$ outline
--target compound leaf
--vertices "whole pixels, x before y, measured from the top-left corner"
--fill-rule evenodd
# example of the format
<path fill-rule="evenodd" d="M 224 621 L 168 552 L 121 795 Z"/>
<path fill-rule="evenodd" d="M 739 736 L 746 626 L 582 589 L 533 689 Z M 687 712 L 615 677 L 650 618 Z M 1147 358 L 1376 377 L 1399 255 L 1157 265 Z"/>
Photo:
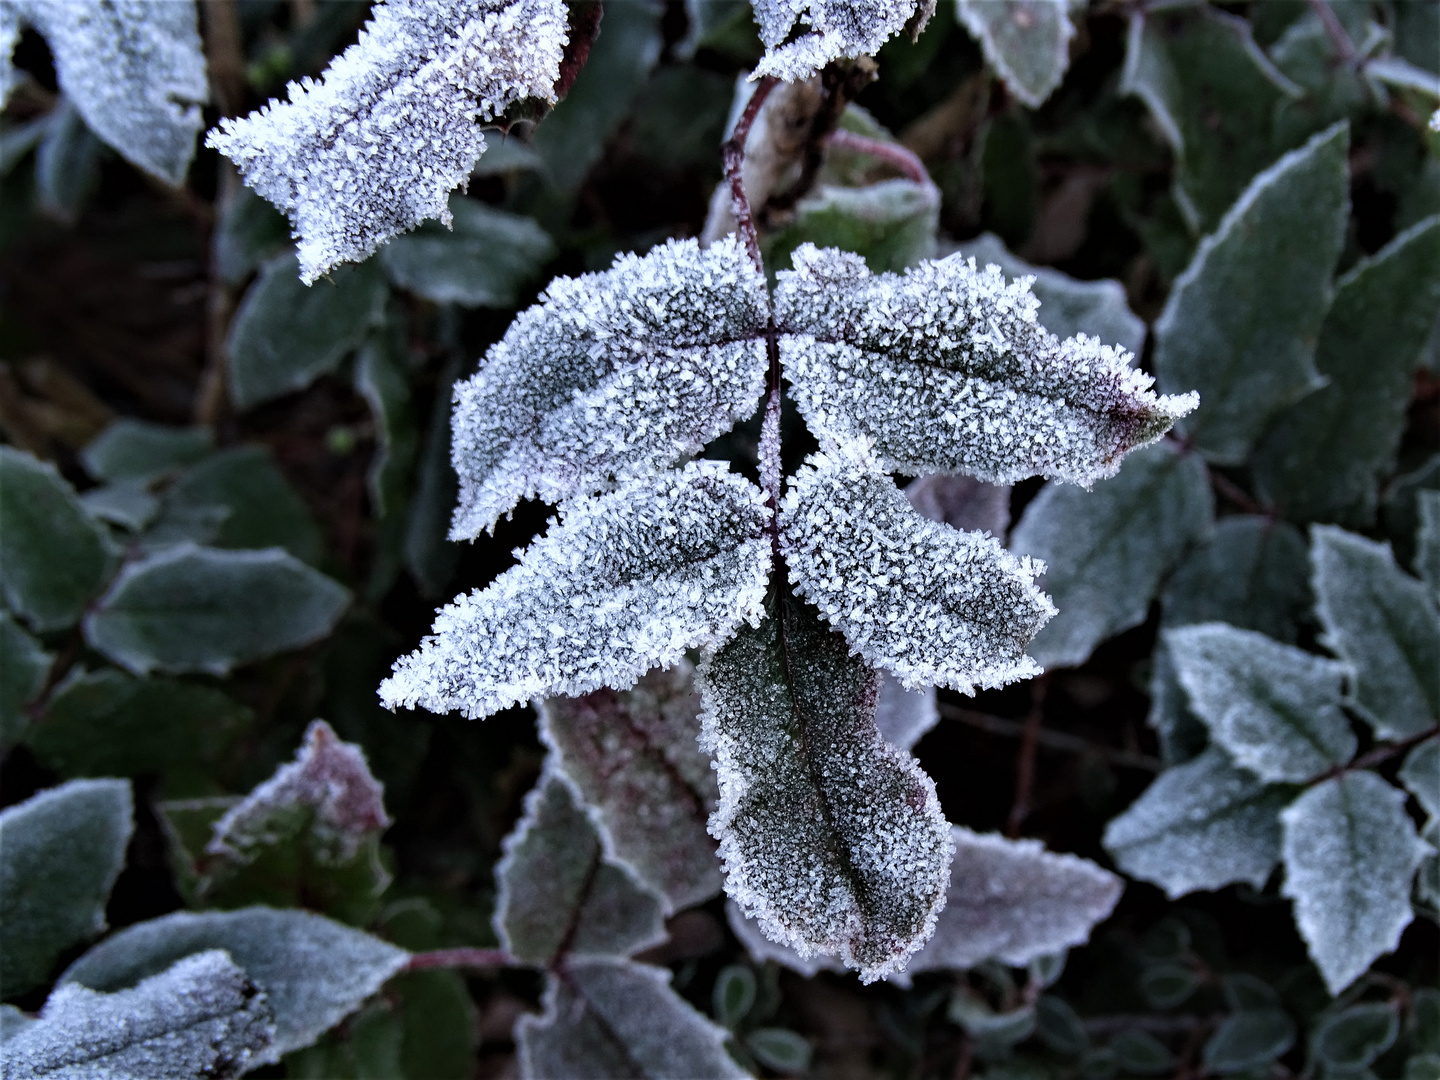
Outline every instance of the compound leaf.
<path fill-rule="evenodd" d="M 145 482 L 198 462 L 212 451 L 213 436 L 207 429 L 198 427 L 184 428 L 167 426 L 123 417 L 112 422 L 80 452 L 79 457 L 87 472 L 98 480 L 114 483 L 129 481 Z"/>
<path fill-rule="evenodd" d="M 255 1065 L 277 1061 L 281 1055 L 308 1045 L 355 1009 L 406 964 L 410 954 L 365 933 L 309 912 L 252 907 L 231 912 L 175 913 L 127 927 L 85 953 L 64 974 L 61 981 L 108 993 L 129 988 L 186 956 L 223 948 L 267 997 L 274 1013 L 276 1028 L 273 1045 L 259 1056 Z"/>
<path fill-rule="evenodd" d="M 917 0 L 844 0 L 838 4 L 821 0 L 751 0 L 766 53 L 756 67 L 753 77 L 771 75 L 788 82 L 807 79 L 833 60 L 874 54 L 885 41 L 900 31 L 917 15 Z M 791 32 L 801 20 L 808 28 L 793 36 Z"/>
<path fill-rule="evenodd" d="M 57 957 L 67 949 L 101 932 L 105 927 L 104 911 L 111 889 L 122 868 L 133 827 L 133 805 L 129 782 L 118 780 L 76 780 L 45 791 L 0 812 L 0 926 L 0 997 L 13 997 L 45 982 Z"/>
<path fill-rule="evenodd" d="M 1264 635 L 1217 622 L 1170 630 L 1165 641 L 1193 710 L 1203 719 L 1216 743 L 1231 755 L 1235 763 L 1267 782 L 1304 782 L 1350 760 L 1357 750 L 1357 739 L 1341 709 L 1343 684 L 1348 670 L 1345 665 L 1277 642 Z"/>
<path fill-rule="evenodd" d="M 1001 484 L 1038 474 L 1085 484 L 1115 474 L 1125 453 L 1158 439 L 1178 418 L 1196 407 L 1194 396 L 1158 397 L 1150 391 L 1151 377 L 1129 367 L 1129 354 L 1082 335 L 1062 342 L 1037 323 L 1038 303 L 1023 278 L 1009 284 L 996 266 L 980 270 L 960 255 L 921 264 L 901 276 L 870 273 L 860 256 L 804 245 L 793 254 L 793 267 L 777 277 L 776 316 L 782 360 L 800 411 L 826 448 L 866 439 L 883 468 L 908 473 L 961 472 Z"/>
<path fill-rule="evenodd" d="M 126 1077 L 164 1077 L 176 1080 L 229 1080 L 246 1072 L 271 1045 L 275 1029 L 269 1003 L 224 951 L 212 950 L 187 957 L 130 989 L 107 995 L 71 983 L 58 987 L 47 1001 L 39 1019 L 5 1041 L 3 1053 L 7 1080 L 108 1080 Z"/>
<path fill-rule="evenodd" d="M 599 820 L 613 853 L 666 900 L 671 911 L 702 903 L 720 891 L 723 881 L 706 821 L 719 796 L 709 758 L 698 749 L 700 698 L 694 687 L 692 666 L 684 659 L 668 670 L 652 670 L 628 690 L 600 689 L 576 698 L 550 698 L 539 704 L 540 736 L 555 756 L 555 762 Z"/>
<path fill-rule="evenodd" d="M 700 666 L 703 741 L 715 758 L 722 801 L 709 826 L 718 839 L 727 874 L 726 891 L 771 939 L 794 947 L 804 958 L 820 953 L 837 954 L 867 982 L 899 970 L 932 933 L 948 880 L 951 840 L 932 785 L 909 754 L 885 743 L 874 726 L 876 674 L 850 652 L 844 638 L 828 629 L 813 608 L 782 592 L 773 602 L 775 610 L 757 629 L 746 628 Z"/>
<path fill-rule="evenodd" d="M 1212 233 L 1203 240 L 1189 266 L 1176 281 L 1155 328 L 1155 368 L 1161 389 L 1198 390 L 1202 407 L 1181 426 L 1199 450 L 1215 463 L 1236 464 L 1244 461 L 1271 418 L 1281 409 L 1325 384 L 1314 364 L 1316 341 L 1331 300 L 1331 276 L 1343 241 L 1348 215 L 1348 125 L 1341 124 L 1322 132 L 1257 176 Z"/>
<path fill-rule="evenodd" d="M 980 43 L 987 61 L 1000 75 L 1013 95 L 1029 107 L 1038 108 L 1060 84 L 1069 65 L 1069 40 L 1075 34 L 1069 18 L 1066 0 L 957 0 L 959 20 Z"/>
<path fill-rule="evenodd" d="M 456 386 L 452 459 L 460 480 L 460 494 L 451 539 L 468 539 L 489 528 L 522 498 L 536 496 L 554 502 L 602 490 L 611 483 L 671 466 L 752 413 L 763 389 L 767 353 L 761 335 L 769 313 L 764 280 L 734 238 L 727 238 L 702 251 L 694 241 L 673 241 L 641 257 L 622 254 L 608 272 L 552 281 L 541 303 L 520 314 L 473 378 Z"/>
<path fill-rule="evenodd" d="M 569 782 L 553 771 L 547 771 L 526 799 L 524 816 L 504 845 L 504 856 L 495 870 L 499 888 L 494 917 L 495 930 L 509 954 L 524 963 L 548 966 L 584 956 L 624 957 L 665 940 L 661 897 L 643 885 L 629 868 L 608 858 L 601 836 Z"/>
<path fill-rule="evenodd" d="M 1362 974 L 1379 955 L 1394 949 L 1413 916 L 1410 901 L 1411 879 L 1429 847 L 1421 842 L 1404 808 L 1405 794 L 1369 771 L 1350 771 L 1310 788 L 1283 811 L 1285 878 L 1282 892 L 1295 902 L 1295 921 L 1330 991 L 1337 994 Z"/>
<path fill-rule="evenodd" d="M 1280 857 L 1281 833 L 1278 815 L 1291 796 L 1288 788 L 1264 784 L 1248 772 L 1238 769 L 1221 749 L 1211 747 L 1190 762 L 1167 769 L 1128 810 L 1108 824 L 1103 843 L 1125 873 L 1161 886 L 1171 898 L 1202 889 L 1217 889 L 1232 882 L 1245 881 L 1260 889 Z"/>
<path fill-rule="evenodd" d="M 1317 598 L 1316 610 L 1325 632 L 1323 642 L 1353 668 L 1352 695 L 1381 738 L 1405 738 L 1433 727 L 1440 714 L 1440 613 L 1424 585 L 1400 571 L 1388 546 L 1330 526 L 1312 527 L 1313 584 Z"/>
<path fill-rule="evenodd" d="M 36 697 L 44 687 L 53 657 L 43 649 L 39 643 L 22 629 L 7 612 L 0 611 L 0 747 L 7 748 L 17 740 L 28 721 L 24 706 Z"/>
<path fill-rule="evenodd" d="M 476 719 L 535 697 L 582 694 L 606 685 L 625 689 L 652 667 L 672 665 L 690 648 L 723 644 L 743 620 L 758 621 L 770 563 L 764 499 L 758 488 L 716 462 L 698 461 L 679 471 L 633 479 L 611 494 L 567 503 L 557 524 L 489 587 L 460 597 L 439 612 L 432 635 L 411 656 L 401 658 L 380 689 L 381 702 L 392 708 L 421 706 L 437 713 L 457 709 Z"/>
<path fill-rule="evenodd" d="M 234 162 L 249 185 L 288 215 L 299 242 L 299 270 L 308 284 L 338 263 L 363 260 L 383 242 L 431 217 L 449 223 L 448 194 L 467 180 L 486 143 L 477 121 L 491 120 L 522 97 L 551 101 L 566 37 L 566 11 L 560 0 L 391 0 L 379 6 L 357 42 L 333 61 L 320 80 L 289 84 L 287 102 L 274 101 L 249 117 L 224 120 L 206 141 Z"/>
<path fill-rule="evenodd" d="M 958 531 L 920 517 L 860 444 L 812 456 L 792 481 L 784 502 L 780 541 L 793 585 L 866 661 L 895 675 L 908 690 L 941 684 L 968 694 L 1032 676 L 1040 671 L 1023 650 L 1055 610 L 1032 582 L 1040 567 L 1008 553 L 995 538 Z"/>

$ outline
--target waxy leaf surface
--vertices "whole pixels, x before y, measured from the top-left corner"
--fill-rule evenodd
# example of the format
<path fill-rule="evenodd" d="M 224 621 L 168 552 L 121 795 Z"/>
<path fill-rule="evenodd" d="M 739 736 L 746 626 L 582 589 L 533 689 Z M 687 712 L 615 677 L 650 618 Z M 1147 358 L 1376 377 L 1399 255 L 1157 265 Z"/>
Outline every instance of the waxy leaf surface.
<path fill-rule="evenodd" d="M 1069 65 L 1069 41 L 1074 34 L 1066 0 L 957 0 L 957 13 L 961 22 L 980 43 L 989 64 L 998 72 L 1013 95 L 1030 108 L 1038 108 L 1059 85 Z"/>

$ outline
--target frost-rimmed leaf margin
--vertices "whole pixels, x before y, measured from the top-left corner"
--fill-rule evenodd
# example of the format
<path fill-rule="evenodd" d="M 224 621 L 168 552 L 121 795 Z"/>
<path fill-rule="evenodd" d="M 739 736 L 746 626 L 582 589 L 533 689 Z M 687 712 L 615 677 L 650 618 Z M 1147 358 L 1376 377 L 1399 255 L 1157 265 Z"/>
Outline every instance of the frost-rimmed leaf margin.
<path fill-rule="evenodd" d="M 891 37 L 905 27 L 917 14 L 917 0 L 751 0 L 765 53 L 751 77 L 773 76 L 788 83 L 808 78 L 832 61 L 874 54 Z M 803 18 L 809 28 L 787 42 L 797 22 Z"/>
<path fill-rule="evenodd" d="M 1002 78 L 1010 92 L 1030 108 L 1039 108 L 1060 84 L 1069 65 L 1069 43 L 1075 32 L 1069 17 L 1067 0 L 957 0 L 957 13 L 961 22 L 982 47 L 986 60 Z"/>

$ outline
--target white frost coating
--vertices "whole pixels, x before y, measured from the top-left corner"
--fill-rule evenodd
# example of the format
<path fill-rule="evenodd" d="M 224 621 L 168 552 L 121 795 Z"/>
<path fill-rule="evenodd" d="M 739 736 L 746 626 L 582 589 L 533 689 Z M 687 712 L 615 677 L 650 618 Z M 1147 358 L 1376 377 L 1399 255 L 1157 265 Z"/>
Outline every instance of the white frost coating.
<path fill-rule="evenodd" d="M 432 217 L 449 223 L 448 193 L 465 182 L 486 145 L 478 123 L 494 118 L 512 103 L 527 96 L 551 101 L 567 33 L 567 15 L 562 0 L 390 0 L 379 3 L 357 43 L 333 61 L 319 81 L 307 79 L 288 86 L 288 102 L 273 101 L 249 117 L 225 120 L 206 142 L 236 163 L 248 185 L 289 215 L 298 246 L 302 277 L 308 284 L 337 263 L 362 260 L 388 239 Z"/>
<path fill-rule="evenodd" d="M 1274 641 L 1262 634 L 1215 622 L 1169 631 L 1164 636 L 1192 709 L 1205 723 L 1216 742 L 1241 766 L 1268 782 L 1304 782 L 1352 759 L 1358 742 L 1341 707 L 1343 683 L 1348 671 L 1345 665 Z"/>
<path fill-rule="evenodd" d="M 1023 650 L 1056 609 L 1034 583 L 1044 564 L 1011 555 L 995 539 L 975 533 L 964 533 L 922 518 L 858 443 L 813 456 L 794 478 L 783 503 L 781 547 L 794 585 L 869 663 L 893 673 L 909 690 L 939 684 L 967 694 L 1040 674 L 1040 669 Z"/>
<path fill-rule="evenodd" d="M 950 827 L 955 848 L 947 904 L 939 918 L 933 938 L 912 960 L 909 972 L 970 967 L 992 958 L 1014 967 L 1086 942 L 1094 925 L 1108 916 L 1122 894 L 1123 879 L 1076 855 L 1051 853 L 1036 839 L 1008 840 L 997 834 L 978 834 L 960 826 Z"/>
<path fill-rule="evenodd" d="M 1432 849 L 1420 840 L 1404 807 L 1405 795 L 1373 773 L 1357 769 L 1310 788 L 1281 814 L 1284 830 L 1285 895 L 1294 900 L 1296 923 L 1332 994 L 1337 994 L 1364 972 L 1377 957 L 1396 948 L 1403 930 L 1413 918 L 1409 892 L 1416 868 Z"/>
<path fill-rule="evenodd" d="M 174 186 L 183 182 L 194 152 L 195 139 L 203 124 L 200 106 L 208 97 L 205 63 L 197 27 L 195 3 L 171 0 L 0 0 L 0 104 L 17 77 L 8 62 L 22 24 L 31 24 L 45 39 L 53 56 L 60 90 L 75 104 L 89 129 L 133 164 Z"/>
<path fill-rule="evenodd" d="M 999 73 L 1014 96 L 1031 108 L 1039 108 L 1060 83 L 1069 65 L 1068 45 L 1075 32 L 1067 11 L 1067 0 L 957 0 L 957 15 L 970 34 L 980 42 L 987 62 Z"/>
<path fill-rule="evenodd" d="M 223 950 L 211 950 L 186 957 L 131 989 L 111 994 L 98 993 L 76 984 L 61 985 L 50 996 L 39 1019 L 5 1041 L 1 1055 L 5 1080 L 29 1080 L 47 1077 L 59 1080 L 104 1080 L 121 1077 L 162 1077 L 168 1080 L 228 1080 L 259 1064 L 257 1057 L 271 1045 L 275 1030 L 269 1003 Z"/>
<path fill-rule="evenodd" d="M 811 979 L 821 971 L 843 973 L 848 969 L 832 957 L 821 954 L 803 956 L 792 947 L 771 940 L 760 928 L 755 920 L 747 917 L 736 901 L 727 899 L 726 906 L 726 917 L 731 930 L 752 959 L 760 963 L 771 961 Z"/>
<path fill-rule="evenodd" d="M 917 0 L 751 0 L 766 53 L 757 66 L 753 77 L 772 75 L 786 82 L 806 79 L 834 60 L 873 54 L 892 36 L 904 28 L 916 12 Z M 793 41 L 785 42 L 798 20 L 807 24 L 809 28 Z"/>
<path fill-rule="evenodd" d="M 934 686 L 908 690 L 893 677 L 883 671 L 879 674 L 875 723 L 882 737 L 898 749 L 909 750 L 929 731 L 937 725 L 939 718 L 936 694 Z"/>
<path fill-rule="evenodd" d="M 1261 889 L 1279 858 L 1281 839 L 1278 814 L 1290 798 L 1286 788 L 1266 785 L 1249 773 L 1237 768 L 1222 750 L 1212 747 L 1190 762 L 1167 769 L 1125 813 L 1110 822 L 1102 841 L 1122 870 L 1134 877 L 1159 885 L 1172 899 L 1196 890 L 1215 889 L 1241 880 Z"/>
<path fill-rule="evenodd" d="M 1125 453 L 1155 441 L 1199 402 L 1195 393 L 1156 397 L 1150 376 L 1130 367 L 1131 354 L 1081 334 L 1062 342 L 1037 322 L 1038 305 L 1026 276 L 1008 284 L 997 266 L 982 269 L 960 256 L 920 264 L 903 275 L 871 275 L 861 256 L 805 244 L 793 254 L 794 269 L 778 274 L 775 303 L 781 354 L 799 409 L 825 447 L 861 438 L 870 438 L 883 469 L 908 473 L 963 472 L 993 483 L 1007 483 L 1038 475 L 1085 485 L 1115 474 Z"/>
<path fill-rule="evenodd" d="M 752 413 L 763 389 L 767 363 L 763 334 L 770 311 L 764 280 L 732 236 L 702 251 L 694 240 L 671 241 L 641 257 L 621 254 L 607 272 L 553 280 L 540 303 L 521 313 L 472 379 L 455 385 L 452 460 L 461 484 L 450 539 L 470 539 L 491 526 L 522 498 L 536 496 L 552 503 L 605 489 L 610 483 L 671 466 Z"/>
<path fill-rule="evenodd" d="M 626 689 L 650 668 L 674 665 L 689 648 L 720 646 L 743 621 L 759 622 L 771 559 L 763 492 L 718 462 L 698 461 L 680 471 L 634 479 L 611 494 L 567 503 L 557 524 L 489 587 L 458 598 L 442 610 L 420 649 L 396 663 L 393 675 L 380 686 L 381 701 L 389 708 L 421 706 L 440 714 L 456 708 L 472 719 L 536 697 L 582 694 L 603 686 Z"/>

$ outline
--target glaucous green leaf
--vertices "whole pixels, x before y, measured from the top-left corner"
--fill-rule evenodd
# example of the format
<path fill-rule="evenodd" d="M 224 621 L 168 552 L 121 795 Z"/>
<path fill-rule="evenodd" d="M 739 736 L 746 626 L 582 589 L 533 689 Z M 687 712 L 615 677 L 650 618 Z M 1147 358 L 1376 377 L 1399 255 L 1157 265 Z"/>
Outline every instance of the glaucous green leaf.
<path fill-rule="evenodd" d="M 1267 782 L 1305 782 L 1351 760 L 1359 744 L 1341 707 L 1347 666 L 1274 641 L 1264 635 L 1213 621 L 1166 632 L 1166 643 L 1191 706 L 1209 728 L 1211 738 L 1231 756 L 1235 763 Z"/>
<path fill-rule="evenodd" d="M 276 1061 L 284 1053 L 306 1046 L 354 1010 L 407 963 L 410 954 L 372 936 L 309 912 L 254 907 L 231 912 L 175 913 L 127 927 L 88 951 L 66 970 L 60 981 L 108 993 L 125 989 L 193 954 L 222 948 L 266 996 L 274 1013 L 276 1030 L 273 1045 L 256 1059 L 255 1065 Z"/>
<path fill-rule="evenodd" d="M 569 782 L 553 771 L 545 773 L 527 798 L 524 817 L 504 843 L 504 856 L 495 869 L 499 888 L 493 924 L 503 946 L 520 962 L 544 966 L 568 962 L 570 956 L 624 957 L 665 940 L 662 898 L 639 881 L 631 868 L 608 857 L 603 840 Z"/>
<path fill-rule="evenodd" d="M 874 726 L 876 676 L 820 618 L 816 610 L 783 590 L 758 630 L 743 626 L 734 639 L 703 662 L 698 678 L 703 701 L 702 743 L 715 757 L 721 800 L 710 825 L 726 867 L 728 893 L 770 938 L 793 947 L 805 958 L 820 953 L 837 954 L 867 982 L 899 970 L 932 934 L 949 878 L 951 840 L 931 782 L 908 753 L 885 743 Z"/>
<path fill-rule="evenodd" d="M 1174 567 L 1190 545 L 1207 537 L 1213 522 L 1213 500 L 1205 467 L 1200 459 L 1167 443 L 1135 453 L 1116 478 L 1100 482 L 1090 493 L 1073 486 L 1050 484 L 1030 503 L 1011 537 L 1011 550 L 1044 562 L 1047 571 L 1040 580 L 1059 612 L 1031 643 L 1030 653 L 1042 667 L 1077 665 L 1085 661 L 1102 640 L 1142 622 L 1164 576 Z"/>
<path fill-rule="evenodd" d="M 36 1022 L 34 1018 L 13 1005 L 5 1004 L 0 1004 L 0 1044 L 4 1043 L 24 1028 Z"/>
<path fill-rule="evenodd" d="M 376 428 L 376 446 L 367 478 L 370 497 L 378 516 L 384 517 L 403 507 L 417 448 L 417 435 L 410 400 L 410 389 L 401 343 L 394 340 L 397 335 L 387 328 L 366 342 L 359 351 L 355 367 L 355 388 L 367 402 Z M 387 250 L 399 243 L 398 238 Z"/>
<path fill-rule="evenodd" d="M 1331 300 L 1331 276 L 1342 246 L 1348 215 L 1348 125 L 1329 128 L 1258 175 L 1198 248 L 1188 268 L 1178 277 L 1155 327 L 1154 365 L 1159 386 L 1166 391 L 1199 390 L 1201 406 L 1180 427 L 1207 459 L 1222 464 L 1241 464 L 1276 413 L 1325 384 L 1315 366 L 1316 341 Z"/>
<path fill-rule="evenodd" d="M 415 580 L 422 594 L 431 600 L 447 594 L 458 563 L 461 549 L 457 543 L 448 539 L 449 521 L 457 500 L 458 480 L 450 462 L 451 426 L 450 391 L 460 371 L 458 354 L 453 352 L 441 372 L 420 451 L 402 545 L 404 566 Z"/>
<path fill-rule="evenodd" d="M 1351 1073 L 1367 1068 L 1394 1043 L 1400 1032 L 1399 1009 L 1395 1002 L 1365 1002 L 1351 1005 L 1323 1019 L 1312 1034 L 1311 1041 L 1314 1054 L 1327 1070 L 1342 1074 Z"/>
<path fill-rule="evenodd" d="M 610 850 L 666 901 L 667 910 L 679 910 L 704 902 L 722 890 L 723 878 L 706 822 L 718 799 L 718 789 L 708 756 L 698 749 L 700 700 L 689 661 L 682 659 L 670 670 L 652 670 L 626 691 L 603 688 L 576 698 L 552 697 L 539 703 L 539 737 L 552 751 L 557 768 L 570 780 L 603 829 Z"/>
<path fill-rule="evenodd" d="M 80 452 L 80 460 L 88 473 L 98 480 L 114 483 L 129 481 L 147 481 L 196 463 L 212 451 L 213 436 L 207 429 L 198 427 L 174 427 L 123 417 L 112 422 Z"/>
<path fill-rule="evenodd" d="M 1387 485 L 1382 504 L 1382 521 L 1398 559 L 1405 565 L 1412 565 L 1415 554 L 1415 541 L 1421 524 L 1418 495 L 1425 490 L 1440 491 L 1440 453 L 1436 453 L 1411 470 L 1398 476 Z"/>
<path fill-rule="evenodd" d="M 1267 1007 L 1236 1012 L 1225 1018 L 1207 1040 L 1202 1049 L 1202 1061 L 1209 1071 L 1223 1075 L 1242 1073 L 1265 1066 L 1289 1050 L 1296 1039 L 1296 1025 L 1289 1015 L 1280 1008 Z"/>
<path fill-rule="evenodd" d="M 1399 779 L 1414 796 L 1430 817 L 1440 817 L 1440 738 L 1431 738 L 1422 742 L 1409 752 L 1399 772 Z"/>
<path fill-rule="evenodd" d="M 958 0 L 957 13 L 960 21 L 980 44 L 989 65 L 1001 76 L 1010 92 L 1019 100 L 1032 108 L 1038 108 L 1059 85 L 1069 65 L 1069 42 L 1074 33 L 1066 0 Z"/>
<path fill-rule="evenodd" d="M 1106 827 L 1103 843 L 1122 870 L 1135 877 L 1157 884 L 1172 898 L 1197 890 L 1212 890 L 1240 880 L 1261 889 L 1281 855 L 1281 830 L 1278 814 L 1291 799 L 1291 788 L 1264 784 L 1249 773 L 1236 767 L 1222 750 L 1211 747 L 1191 761 L 1165 770 L 1133 805 Z"/>
<path fill-rule="evenodd" d="M 941 197 L 935 185 L 906 179 L 888 179 L 863 187 L 851 188 L 822 184 L 795 205 L 793 218 L 765 236 L 763 254 L 770 265 L 787 265 L 794 251 L 807 242 L 819 248 L 833 248 L 861 255 L 871 272 L 901 272 L 934 255 Z"/>
<path fill-rule="evenodd" d="M 162 1077 L 166 1080 L 233 1080 L 254 1066 L 273 1041 L 275 1027 L 269 1003 L 223 950 L 210 950 L 187 957 L 129 989 L 105 995 L 75 984 L 60 985 L 49 997 L 38 1020 L 4 1042 L 5 1080 L 117 1080 L 121 1078 Z"/>
<path fill-rule="evenodd" d="M 812 1056 L 812 1048 L 810 1042 L 798 1033 L 785 1028 L 765 1027 L 748 1032 L 744 1039 L 745 1046 L 762 1065 L 775 1071 L 788 1074 L 803 1074 L 808 1071 Z"/>
<path fill-rule="evenodd" d="M 74 493 L 54 467 L 10 446 L 0 446 L 0 555 L 0 582 L 7 607 L 37 631 L 59 630 L 77 622 L 90 600 L 101 591 L 113 568 L 113 559 L 103 528 L 87 514 Z"/>
<path fill-rule="evenodd" d="M 232 400 L 239 409 L 247 409 L 262 402 L 306 387 L 321 375 L 334 371 L 344 357 L 361 344 L 367 331 L 382 320 L 387 290 L 384 275 L 377 263 L 338 268 L 312 286 L 300 281 L 296 256 L 287 252 L 267 262 L 244 296 L 231 324 L 227 344 L 229 384 Z"/>
<path fill-rule="evenodd" d="M 726 1030 L 707 1020 L 669 987 L 669 971 L 623 960 L 595 958 L 570 963 L 563 974 L 548 978 L 542 1016 L 523 1015 L 515 1028 L 521 1076 L 526 1080 L 572 1077 L 590 1080 L 661 1080 L 678 1077 L 704 1077 L 708 1080 L 741 1080 L 748 1075 L 725 1051 Z"/>
<path fill-rule="evenodd" d="M 1218 521 L 1210 538 L 1190 552 L 1169 578 L 1162 594 L 1162 626 L 1168 628 L 1208 622 L 1223 622 L 1245 630 L 1256 631 L 1279 642 L 1294 643 L 1300 621 L 1307 616 L 1312 604 L 1308 570 L 1308 547 L 1302 533 L 1292 525 L 1256 515 L 1232 515 Z"/>
<path fill-rule="evenodd" d="M 712 991 L 712 1014 L 721 1025 L 732 1030 L 744 1019 L 756 1002 L 758 983 L 753 969 L 745 964 L 729 964 L 718 973 Z"/>
<path fill-rule="evenodd" d="M 23 707 L 35 698 L 45 686 L 53 657 L 43 649 L 39 643 L 22 629 L 7 612 L 0 611 L 0 747 L 7 748 L 18 740 L 29 720 Z"/>
<path fill-rule="evenodd" d="M 81 505 L 91 517 L 118 526 L 132 533 L 138 533 L 149 525 L 159 513 L 161 505 L 159 498 L 152 494 L 143 483 L 132 481 L 103 485 L 91 489 L 80 496 Z"/>
<path fill-rule="evenodd" d="M 1054 994 L 1045 994 L 1039 998 L 1035 1006 L 1036 1033 L 1044 1044 L 1056 1052 L 1068 1056 L 1078 1055 L 1089 1047 L 1090 1041 L 1083 1022 L 1068 1003 Z"/>
<path fill-rule="evenodd" d="M 1410 901 L 1411 880 L 1428 847 L 1420 841 L 1404 808 L 1405 794 L 1369 771 L 1349 771 L 1310 788 L 1282 812 L 1285 874 L 1283 893 L 1294 901 L 1296 923 L 1327 986 L 1334 995 L 1352 983 L 1379 956 L 1394 949 L 1413 916 Z"/>
<path fill-rule="evenodd" d="M 222 204 L 212 240 L 212 253 L 218 274 L 228 285 L 238 285 L 267 262 L 290 248 L 290 231 L 286 218 L 250 187 L 240 187 L 227 202 Z"/>
<path fill-rule="evenodd" d="M 36 150 L 34 174 L 35 197 L 38 209 L 68 226 L 76 224 L 87 200 L 98 184 L 100 165 L 104 155 L 104 144 L 89 128 L 70 99 L 62 94 L 48 117 L 45 133 Z"/>
<path fill-rule="evenodd" d="M 1440 613 L 1424 585 L 1400 571 L 1388 546 L 1331 526 L 1316 526 L 1311 529 L 1313 584 L 1317 600 L 1316 610 L 1324 630 L 1323 642 L 1352 667 L 1352 695 L 1381 738 L 1405 738 L 1434 726 L 1440 716 Z"/>
<path fill-rule="evenodd" d="M 1140 976 L 1138 987 L 1147 1004 L 1156 1009 L 1172 1009 L 1182 1004 L 1192 996 L 1201 983 L 1201 977 L 1192 964 L 1181 962 L 1164 961 L 1145 966 Z"/>
<path fill-rule="evenodd" d="M 129 782 L 113 780 L 74 780 L 0 811 L 0 926 L 0 996 L 11 998 L 45 983 L 59 954 L 105 930 L 104 914 L 110 891 L 122 868 L 133 827 L 133 805 Z"/>
<path fill-rule="evenodd" d="M 282 550 L 228 551 L 182 544 L 125 567 L 116 581 L 85 618 L 85 636 L 89 644 L 125 668 L 142 675 L 152 671 L 226 673 L 234 666 L 313 643 L 329 633 L 350 603 L 349 591 Z"/>
<path fill-rule="evenodd" d="M 1320 128 L 1361 112 L 1373 99 L 1361 74 L 1366 64 L 1336 64 L 1336 46 L 1322 18 L 1313 10 L 1291 23 L 1268 50 L 1276 68 L 1301 91 L 1300 96 L 1281 102 L 1274 115 L 1277 144 L 1293 145 Z"/>
<path fill-rule="evenodd" d="M 1440 598 L 1440 492 L 1424 490 L 1417 492 L 1416 498 L 1420 524 L 1416 537 L 1415 567 L 1419 575 L 1430 587 L 1432 592 Z"/>
<path fill-rule="evenodd" d="M 1440 311 L 1440 217 L 1431 217 L 1401 234 L 1377 254 L 1349 270 L 1336 284 L 1334 300 L 1322 324 L 1314 360 L 1320 373 L 1329 383 L 1283 412 L 1256 446 L 1252 469 L 1261 496 L 1294 519 L 1369 523 L 1375 515 L 1380 477 L 1392 472 L 1412 395 L 1417 358 Z"/>
<path fill-rule="evenodd" d="M 1132 1029 L 1117 1034 L 1109 1043 L 1109 1048 L 1115 1053 L 1117 1062 L 1122 1071 L 1132 1075 L 1149 1076 L 1173 1073 L 1176 1063 L 1174 1056 L 1166 1046 L 1155 1036 L 1142 1030 Z"/>

